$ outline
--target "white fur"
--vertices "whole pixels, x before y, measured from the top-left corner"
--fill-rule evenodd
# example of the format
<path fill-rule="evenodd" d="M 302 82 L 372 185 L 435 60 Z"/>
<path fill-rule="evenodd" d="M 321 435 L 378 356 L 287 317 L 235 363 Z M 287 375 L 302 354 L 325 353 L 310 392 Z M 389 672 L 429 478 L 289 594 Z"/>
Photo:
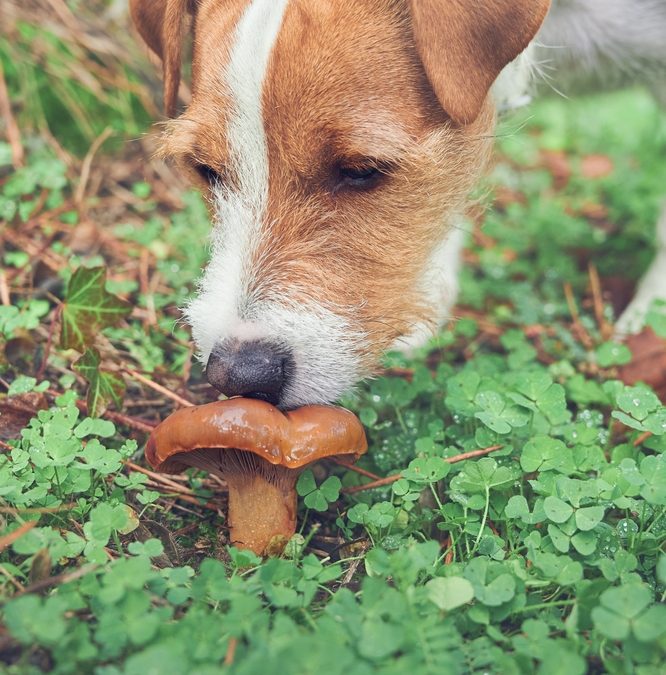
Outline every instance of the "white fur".
<path fill-rule="evenodd" d="M 215 344 L 226 338 L 271 340 L 282 343 L 293 352 L 294 371 L 281 397 L 281 406 L 292 407 L 308 403 L 333 401 L 350 388 L 364 375 L 359 371 L 358 355 L 365 339 L 336 313 L 313 302 L 295 304 L 290 298 L 294 289 L 279 288 L 263 289 L 260 298 L 251 289 L 261 288 L 254 276 L 257 270 L 255 254 L 265 228 L 266 210 L 269 187 L 269 160 L 263 120 L 262 97 L 269 59 L 280 31 L 288 0 L 253 0 L 239 21 L 223 84 L 229 91 L 233 104 L 227 132 L 231 163 L 230 168 L 238 183 L 237 191 L 218 184 L 213 191 L 216 216 L 212 239 L 211 260 L 199 284 L 199 294 L 191 302 L 185 311 L 203 364 L 207 361 Z"/>
<path fill-rule="evenodd" d="M 466 232 L 460 225 L 461 217 L 453 217 L 454 226 L 449 226 L 445 237 L 433 250 L 426 266 L 426 270 L 421 282 L 424 295 L 428 303 L 433 309 L 432 321 L 418 323 L 411 332 L 395 341 L 392 349 L 409 353 L 414 349 L 423 346 L 451 317 L 450 313 L 456 301 L 459 289 L 459 272 L 461 264 L 461 254 L 465 243 Z M 442 229 L 447 228 L 447 224 L 443 224 Z"/>

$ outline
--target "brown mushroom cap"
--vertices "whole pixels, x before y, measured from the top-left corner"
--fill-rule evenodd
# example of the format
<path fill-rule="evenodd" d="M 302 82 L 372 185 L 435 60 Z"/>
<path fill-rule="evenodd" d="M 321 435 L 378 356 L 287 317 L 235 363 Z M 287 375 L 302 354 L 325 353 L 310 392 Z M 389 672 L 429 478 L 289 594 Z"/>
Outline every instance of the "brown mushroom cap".
<path fill-rule="evenodd" d="M 345 409 L 329 406 L 307 406 L 285 414 L 265 401 L 238 398 L 179 410 L 156 427 L 150 437 L 145 450 L 146 458 L 156 470 L 175 474 L 192 465 L 224 477 L 228 486 L 228 522 L 231 543 L 261 555 L 280 553 L 296 529 L 297 498 L 295 484 L 301 470 L 309 464 L 327 457 L 347 455 L 354 460 L 367 451 L 367 442 L 363 428 L 356 416 Z"/>
<path fill-rule="evenodd" d="M 177 473 L 192 465 L 185 456 L 193 450 L 208 448 L 230 448 L 252 453 L 272 464 L 296 470 L 322 458 L 343 455 L 352 455 L 354 460 L 367 451 L 367 442 L 362 425 L 354 414 L 340 407 L 315 405 L 307 406 L 285 413 L 268 403 L 254 399 L 236 398 L 204 405 L 180 409 L 169 416 L 152 432 L 145 450 L 147 460 L 158 472 Z"/>

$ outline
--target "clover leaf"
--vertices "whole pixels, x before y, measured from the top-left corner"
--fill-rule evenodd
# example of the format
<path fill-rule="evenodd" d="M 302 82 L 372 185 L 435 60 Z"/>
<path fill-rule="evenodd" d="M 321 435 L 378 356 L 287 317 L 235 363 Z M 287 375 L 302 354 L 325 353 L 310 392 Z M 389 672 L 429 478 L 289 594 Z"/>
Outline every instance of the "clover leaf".
<path fill-rule="evenodd" d="M 662 605 L 652 605 L 652 593 L 646 585 L 641 583 L 633 583 L 608 589 L 600 596 L 600 605 L 592 610 L 592 617 L 596 629 L 608 638 L 615 640 L 625 640 L 631 633 L 640 641 L 651 641 L 666 633 L 666 607 Z"/>
<path fill-rule="evenodd" d="M 329 476 L 318 488 L 312 471 L 308 469 L 300 475 L 296 486 L 298 494 L 303 497 L 306 507 L 321 512 L 327 511 L 329 503 L 337 501 L 341 487 L 341 480 L 336 476 Z"/>

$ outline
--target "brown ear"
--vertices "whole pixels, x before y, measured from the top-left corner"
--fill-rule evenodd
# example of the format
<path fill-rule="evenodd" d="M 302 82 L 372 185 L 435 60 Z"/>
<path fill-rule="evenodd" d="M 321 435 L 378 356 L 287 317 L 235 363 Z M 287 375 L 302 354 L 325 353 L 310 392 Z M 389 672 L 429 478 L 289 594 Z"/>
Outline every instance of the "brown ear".
<path fill-rule="evenodd" d="M 479 114 L 490 87 L 503 68 L 523 51 L 537 32 L 550 5 L 550 0 L 409 0 L 416 47 L 432 87 L 443 108 L 456 123 L 465 124 L 472 122 Z"/>
<path fill-rule="evenodd" d="M 196 0 L 130 0 L 130 10 L 132 18 L 140 34 L 149 47 L 161 58 L 163 66 L 164 92 L 164 105 L 167 116 L 172 117 L 175 113 L 180 81 L 182 45 L 183 41 L 184 23 L 188 10 L 192 12 Z"/>

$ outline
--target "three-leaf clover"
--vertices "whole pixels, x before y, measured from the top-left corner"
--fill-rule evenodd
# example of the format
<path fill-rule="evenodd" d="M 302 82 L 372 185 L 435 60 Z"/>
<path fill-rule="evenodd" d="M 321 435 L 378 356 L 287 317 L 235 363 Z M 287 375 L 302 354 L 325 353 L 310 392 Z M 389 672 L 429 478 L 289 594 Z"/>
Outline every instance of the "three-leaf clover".
<path fill-rule="evenodd" d="M 330 503 L 337 501 L 341 487 L 341 480 L 336 476 L 329 476 L 318 488 L 313 474 L 311 470 L 306 470 L 300 476 L 296 486 L 298 494 L 303 497 L 306 507 L 316 511 L 323 512 L 327 510 Z"/>

